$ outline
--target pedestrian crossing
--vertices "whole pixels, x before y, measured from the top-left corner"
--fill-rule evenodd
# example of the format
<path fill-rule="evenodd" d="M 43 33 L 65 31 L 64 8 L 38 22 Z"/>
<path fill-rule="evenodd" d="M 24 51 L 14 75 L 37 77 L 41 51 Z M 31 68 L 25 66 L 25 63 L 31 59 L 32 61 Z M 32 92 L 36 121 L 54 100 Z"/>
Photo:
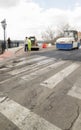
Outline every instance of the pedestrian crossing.
<path fill-rule="evenodd" d="M 68 95 L 79 99 L 81 100 L 81 77 L 79 77 L 79 78 L 75 83 L 71 90 L 69 90 Z"/>
<path fill-rule="evenodd" d="M 42 61 L 41 63 L 41 61 L 37 63 L 33 63 L 35 64 L 28 66 L 30 67 L 25 66 L 24 68 L 16 69 L 12 71 L 9 72 L 9 74 L 14 75 L 21 73 L 26 71 L 31 70 L 35 72 L 35 70 L 39 69 L 40 66 L 45 65 L 46 67 L 46 63 L 48 66 L 50 62 L 51 63 L 55 60 L 53 59 L 47 59 L 43 60 L 41 57 Z M 27 62 L 26 62 L 24 63 L 29 63 Z M 38 58 L 38 60 L 39 60 L 39 59 Z M 33 59 L 33 61 L 34 61 L 34 60 Z M 18 65 L 18 64 L 17 63 L 17 65 Z"/>
<path fill-rule="evenodd" d="M 45 79 L 42 79 L 41 84 L 39 81 L 39 87 L 43 86 L 41 87 L 47 88 L 51 90 L 58 86 L 58 85 L 61 81 L 62 83 L 64 79 L 72 75 L 76 71 L 77 73 L 77 71 L 80 67 L 81 66 L 79 62 L 75 62 L 64 60 L 60 60 L 62 59 L 57 60 L 56 58 L 51 58 L 44 56 L 35 56 L 35 58 L 33 57 L 27 61 L 27 60 L 23 58 L 20 63 L 15 63 L 14 69 L 12 70 L 8 68 L 9 71 L 7 72 L 6 73 L 12 76 L 11 78 L 4 79 L 4 80 L 0 82 L 0 84 L 8 83 L 6 82 L 9 81 L 13 80 L 13 78 L 17 78 L 17 77 L 26 82 L 32 81 L 42 76 L 47 75 L 49 76 L 45 77 Z M 53 124 L 36 114 L 30 110 L 21 105 L 5 96 L 0 96 L 0 113 L 1 113 L 11 121 L 21 130 L 62 130 L 62 128 L 60 128 L 54 124 Z M 67 96 L 75 98 L 78 100 L 81 100 L 81 80 L 80 82 L 81 77 L 79 77 L 79 78 L 69 90 L 67 93 Z M 81 128 L 80 119 L 81 121 L 81 114 L 80 114 L 75 122 L 74 126 L 73 126 L 72 130 L 80 130 Z M 53 73 L 50 75 L 52 76 L 48 75 L 51 71 Z M 5 69 L 4 68 L 4 72 L 5 74 Z M 12 67 L 14 66 L 9 66 Z M 78 128 L 80 129 L 77 129 Z"/>
<path fill-rule="evenodd" d="M 42 81 L 44 82 L 40 84 L 44 86 L 52 89 L 53 88 L 59 83 L 62 81 L 63 81 L 63 79 L 70 75 L 73 71 L 77 69 L 80 65 L 79 65 L 75 63 L 73 63 L 73 64 L 62 70 L 50 78 L 44 81 Z"/>
<path fill-rule="evenodd" d="M 34 71 L 36 72 L 31 73 L 28 75 L 23 76 L 20 78 L 27 80 L 25 81 L 29 80 L 27 81 L 34 79 L 35 79 L 39 76 L 41 76 L 46 73 L 50 71 L 52 69 L 56 68 L 61 65 L 65 63 L 64 61 L 60 61 L 56 63 L 51 65 L 46 66 L 41 69 Z"/>
<path fill-rule="evenodd" d="M 0 112 L 5 116 L 11 121 L 21 130 L 61 130 L 61 129 L 52 124 L 41 117 L 35 114 L 28 109 L 22 106 L 14 101 L 9 99 L 9 98 L 3 101 L 4 96 L 1 101 L 1 97 L 0 100 Z"/>
<path fill-rule="evenodd" d="M 31 59 L 27 61 L 28 60 L 23 60 L 23 62 L 18 63 L 14 66 L 19 66 L 27 63 L 39 61 L 45 59 L 47 57 L 42 56 L 44 57 L 39 57 Z"/>

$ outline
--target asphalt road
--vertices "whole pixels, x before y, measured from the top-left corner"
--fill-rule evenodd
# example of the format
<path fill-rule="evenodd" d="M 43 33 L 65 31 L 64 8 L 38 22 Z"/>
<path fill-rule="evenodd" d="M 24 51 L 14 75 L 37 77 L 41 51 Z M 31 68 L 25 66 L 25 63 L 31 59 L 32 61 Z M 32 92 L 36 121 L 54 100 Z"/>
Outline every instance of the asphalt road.
<path fill-rule="evenodd" d="M 0 130 L 81 130 L 81 49 L 77 49 L 70 51 L 65 51 L 61 50 L 51 49 L 52 50 L 47 50 L 43 51 L 35 52 L 29 55 L 25 53 L 24 55 L 18 56 L 13 59 L 9 59 L 8 61 L 1 63 L 0 64 Z"/>

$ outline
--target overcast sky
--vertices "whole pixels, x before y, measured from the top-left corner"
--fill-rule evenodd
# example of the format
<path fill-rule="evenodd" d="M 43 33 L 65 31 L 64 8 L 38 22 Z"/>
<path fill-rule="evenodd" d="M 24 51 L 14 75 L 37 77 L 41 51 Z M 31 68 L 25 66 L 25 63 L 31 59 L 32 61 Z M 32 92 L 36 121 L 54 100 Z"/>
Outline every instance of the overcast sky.
<path fill-rule="evenodd" d="M 34 35 L 39 39 L 41 38 L 41 32 L 42 32 L 49 26 L 55 29 L 59 27 L 59 25 L 63 25 L 69 23 L 73 28 L 74 26 L 77 30 L 81 31 L 81 0 L 0 0 L 0 21 L 2 21 L 5 17 L 7 24 L 6 31 L 6 35 L 7 39 L 9 37 L 12 39 L 24 39 L 26 35 L 27 36 Z M 3 30 L 0 24 L 0 39 L 3 39 Z"/>

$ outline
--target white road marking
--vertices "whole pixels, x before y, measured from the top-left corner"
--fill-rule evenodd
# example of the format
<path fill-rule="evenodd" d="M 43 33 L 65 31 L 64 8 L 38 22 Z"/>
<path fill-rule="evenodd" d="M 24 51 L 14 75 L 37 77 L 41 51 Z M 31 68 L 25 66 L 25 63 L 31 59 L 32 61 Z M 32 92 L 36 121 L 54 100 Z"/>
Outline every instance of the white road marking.
<path fill-rule="evenodd" d="M 69 75 L 80 66 L 81 65 L 79 65 L 75 63 L 73 63 L 73 64 L 69 66 L 57 73 L 55 75 L 44 81 L 43 80 L 43 84 L 42 82 L 41 85 L 49 88 L 52 89 L 60 82 Z"/>
<path fill-rule="evenodd" d="M 25 72 L 26 71 L 28 70 L 28 74 L 25 76 L 20 77 L 25 80 L 29 81 L 37 77 L 37 75 L 35 76 L 34 77 L 35 73 L 35 72 L 39 71 L 39 68 L 35 66 L 31 67 L 29 67 L 25 68 Z M 16 78 L 17 77 L 19 76 L 16 74 L 19 74 L 23 72 L 24 72 L 22 68 L 19 73 L 19 71 L 16 72 L 14 69 L 14 71 L 10 71 L 10 73 L 8 72 L 10 74 L 15 75 L 15 76 L 5 80 L 1 81 L 0 80 L 0 84 L 2 84 L 6 82 L 11 81 L 11 80 Z M 50 62 L 51 64 L 52 60 L 51 59 L 48 63 Z M 47 63 L 48 67 L 50 66 L 48 65 Z M 38 66 L 38 65 L 37 64 L 37 66 Z M 45 68 L 46 68 L 46 67 L 45 66 Z M 30 69 L 30 70 L 29 71 L 29 69 Z M 44 69 L 43 68 L 43 70 L 44 70 Z M 46 71 L 47 71 L 47 70 L 46 69 Z M 34 73 L 31 73 L 32 72 Z M 32 78 L 32 76 L 33 76 L 33 77 Z"/>
<path fill-rule="evenodd" d="M 81 113 L 73 126 L 72 130 L 81 130 Z"/>
<path fill-rule="evenodd" d="M 43 68 L 36 71 L 27 75 L 20 77 L 23 79 L 27 81 L 33 80 L 34 79 L 41 75 L 46 73 L 47 72 L 48 72 L 52 69 L 59 67 L 59 66 L 64 64 L 66 61 L 60 61 L 58 62 L 57 62 L 51 65 L 49 65 L 45 67 L 43 67 Z"/>
<path fill-rule="evenodd" d="M 80 79 L 76 82 L 72 88 L 68 93 L 68 95 L 76 98 L 81 99 L 81 76 Z"/>
<path fill-rule="evenodd" d="M 16 64 L 15 66 L 23 65 L 24 64 L 36 61 L 42 60 L 48 57 L 42 56 L 40 57 L 38 57 L 33 59 L 25 60 L 21 62 Z"/>
<path fill-rule="evenodd" d="M 28 66 L 18 69 L 13 70 L 8 72 L 9 74 L 14 75 L 19 74 L 23 72 L 27 72 L 26 71 L 35 69 L 36 71 L 36 67 L 39 67 L 42 65 L 46 65 L 45 64 L 47 65 L 47 63 L 50 63 L 54 61 L 56 59 L 47 59 L 43 60 L 39 62 L 32 65 Z M 38 69 L 39 68 L 37 68 L 37 69 Z"/>
<path fill-rule="evenodd" d="M 5 71 L 9 69 L 10 68 L 4 67 L 2 68 L 0 68 L 0 71 Z"/>
<path fill-rule="evenodd" d="M 12 100 L 8 99 L 7 99 L 3 101 L 3 100 L 2 98 L 2 102 L 0 98 L 1 103 L 0 101 L 0 112 L 11 121 L 21 130 L 35 130 L 33 129 L 40 130 L 62 130 L 59 128 L 47 121 L 43 118 L 38 115 L 36 115 L 36 114 L 32 112 L 28 109 L 24 107 Z"/>

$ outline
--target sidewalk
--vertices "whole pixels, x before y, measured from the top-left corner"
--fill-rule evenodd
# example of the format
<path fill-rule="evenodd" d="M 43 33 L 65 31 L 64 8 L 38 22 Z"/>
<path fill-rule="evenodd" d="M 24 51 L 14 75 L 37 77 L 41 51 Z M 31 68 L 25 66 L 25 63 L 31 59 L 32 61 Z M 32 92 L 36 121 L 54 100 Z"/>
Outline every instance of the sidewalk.
<path fill-rule="evenodd" d="M 14 57 L 17 52 L 23 49 L 23 46 L 19 46 L 19 47 L 10 48 L 6 49 L 4 53 L 2 54 L 0 54 L 0 61 L 3 60 L 7 59 L 11 57 Z"/>
<path fill-rule="evenodd" d="M 6 49 L 4 53 L 2 54 L 0 54 L 0 61 L 6 60 L 15 56 L 18 56 L 22 54 L 25 54 L 27 52 L 24 52 L 24 46 L 20 46 L 18 47 L 10 48 Z M 54 49 L 56 47 L 52 46 L 50 47 L 44 48 L 40 48 L 40 50 L 38 51 L 32 51 L 31 53 L 37 52 L 41 52 L 45 51 L 43 52 Z"/>

